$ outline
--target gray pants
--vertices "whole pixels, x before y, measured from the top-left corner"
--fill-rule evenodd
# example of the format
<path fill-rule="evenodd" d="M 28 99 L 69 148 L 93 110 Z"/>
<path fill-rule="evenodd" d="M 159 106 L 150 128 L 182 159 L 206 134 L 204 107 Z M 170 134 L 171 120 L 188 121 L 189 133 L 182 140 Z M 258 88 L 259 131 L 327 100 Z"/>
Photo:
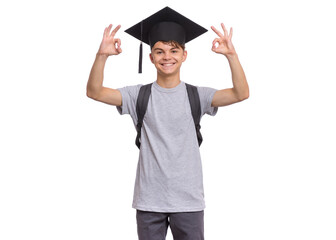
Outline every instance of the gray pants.
<path fill-rule="evenodd" d="M 137 210 L 136 219 L 137 217 L 137 228 L 139 240 L 165 240 L 167 232 L 168 226 L 170 225 L 171 230 L 174 240 L 204 240 L 204 211 L 194 212 L 168 213 L 149 212 Z"/>

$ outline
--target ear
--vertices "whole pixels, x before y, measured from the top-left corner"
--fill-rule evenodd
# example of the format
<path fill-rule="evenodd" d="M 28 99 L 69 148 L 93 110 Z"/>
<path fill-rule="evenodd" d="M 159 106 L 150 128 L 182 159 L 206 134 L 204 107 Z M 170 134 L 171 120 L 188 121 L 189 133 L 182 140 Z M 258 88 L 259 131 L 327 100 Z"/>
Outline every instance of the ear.
<path fill-rule="evenodd" d="M 187 51 L 185 49 L 183 53 L 183 58 L 182 62 L 184 62 L 187 58 Z"/>
<path fill-rule="evenodd" d="M 149 54 L 150 60 L 154 65 L 154 60 L 152 54 L 151 53 Z"/>

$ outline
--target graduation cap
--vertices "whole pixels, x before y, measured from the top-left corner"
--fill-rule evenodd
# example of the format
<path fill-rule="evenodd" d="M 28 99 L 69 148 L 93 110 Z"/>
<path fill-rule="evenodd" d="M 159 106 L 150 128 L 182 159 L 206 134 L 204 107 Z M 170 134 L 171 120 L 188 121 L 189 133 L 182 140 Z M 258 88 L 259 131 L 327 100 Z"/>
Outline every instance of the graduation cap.
<path fill-rule="evenodd" d="M 126 30 L 124 31 L 141 41 L 140 45 L 139 64 L 139 73 L 142 73 L 142 42 L 146 43 L 152 48 L 156 42 L 161 41 L 167 42 L 173 40 L 177 42 L 181 45 L 183 45 L 204 33 L 208 31 L 207 30 L 179 13 L 168 7 L 166 7 L 152 15 Z"/>

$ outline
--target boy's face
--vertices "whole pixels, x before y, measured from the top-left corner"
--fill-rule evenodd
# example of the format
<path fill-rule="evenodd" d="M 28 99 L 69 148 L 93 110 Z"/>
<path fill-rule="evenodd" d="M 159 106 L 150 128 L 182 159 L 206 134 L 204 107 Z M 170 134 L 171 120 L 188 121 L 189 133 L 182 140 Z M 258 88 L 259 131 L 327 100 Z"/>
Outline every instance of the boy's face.
<path fill-rule="evenodd" d="M 169 44 L 158 41 L 153 47 L 151 51 L 150 57 L 151 61 L 155 66 L 158 72 L 159 73 L 163 75 L 175 75 L 173 74 L 179 73 L 181 65 L 185 61 L 187 56 L 187 52 L 180 47 L 175 47 Z"/>

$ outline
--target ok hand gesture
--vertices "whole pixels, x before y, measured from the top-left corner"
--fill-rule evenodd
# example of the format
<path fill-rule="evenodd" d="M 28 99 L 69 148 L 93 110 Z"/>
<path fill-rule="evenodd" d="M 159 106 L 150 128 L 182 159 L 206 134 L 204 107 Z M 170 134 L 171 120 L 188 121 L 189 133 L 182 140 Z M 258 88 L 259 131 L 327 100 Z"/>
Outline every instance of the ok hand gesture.
<path fill-rule="evenodd" d="M 231 27 L 229 35 L 228 33 L 223 23 L 222 22 L 221 26 L 224 32 L 224 35 L 214 27 L 212 25 L 211 29 L 220 37 L 214 40 L 212 46 L 212 51 L 216 52 L 214 53 L 219 53 L 224 55 L 227 57 L 233 56 L 237 53 L 236 52 L 233 45 L 231 40 L 232 38 L 232 29 Z"/>
<path fill-rule="evenodd" d="M 117 38 L 114 38 L 115 35 L 120 28 L 122 26 L 118 25 L 110 34 L 110 32 L 112 28 L 112 24 L 111 24 L 106 28 L 105 29 L 102 42 L 98 51 L 98 54 L 103 55 L 109 56 L 113 55 L 117 55 L 121 53 L 122 51 L 121 47 L 120 49 L 121 44 L 121 40 Z"/>

